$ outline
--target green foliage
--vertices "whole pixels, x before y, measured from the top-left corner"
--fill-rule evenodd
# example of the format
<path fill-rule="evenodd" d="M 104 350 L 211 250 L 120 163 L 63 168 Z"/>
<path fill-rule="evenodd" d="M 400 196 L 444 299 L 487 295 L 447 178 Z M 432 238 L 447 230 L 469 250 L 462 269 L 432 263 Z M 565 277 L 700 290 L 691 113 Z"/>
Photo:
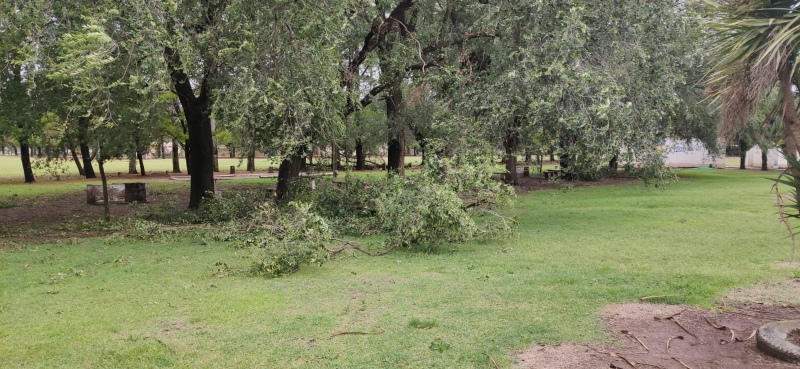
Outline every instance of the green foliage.
<path fill-rule="evenodd" d="M 248 232 L 237 243 L 238 247 L 251 250 L 257 260 L 252 267 L 253 272 L 260 275 L 275 277 L 289 274 L 295 272 L 303 264 L 313 264 L 321 265 L 326 260 L 328 253 L 325 248 L 332 236 L 331 232 L 325 219 L 311 212 L 310 204 L 293 202 L 281 210 L 274 205 L 267 203 L 263 204 L 252 216 L 248 225 Z"/>

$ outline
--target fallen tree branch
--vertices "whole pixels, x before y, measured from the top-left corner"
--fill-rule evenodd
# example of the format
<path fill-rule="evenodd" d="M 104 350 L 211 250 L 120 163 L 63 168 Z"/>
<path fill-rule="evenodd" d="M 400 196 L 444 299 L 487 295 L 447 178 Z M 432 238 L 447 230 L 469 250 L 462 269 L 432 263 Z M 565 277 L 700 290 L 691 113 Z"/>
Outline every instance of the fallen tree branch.
<path fill-rule="evenodd" d="M 339 336 L 348 335 L 377 335 L 385 333 L 384 329 L 383 331 L 373 332 L 361 332 L 349 331 L 341 332 L 334 334 L 330 336 L 331 339 Z"/>
<path fill-rule="evenodd" d="M 496 361 L 488 354 L 485 355 L 491 360 L 491 361 L 495 367 L 496 369 L 500 369 L 500 367 Z"/>
<path fill-rule="evenodd" d="M 682 309 L 684 310 L 679 311 L 679 312 L 666 317 L 654 317 L 655 320 L 668 320 L 673 318 L 681 314 L 687 310 L 687 308 Z"/>
<path fill-rule="evenodd" d="M 676 324 L 687 333 L 692 336 L 696 338 L 699 338 L 694 334 L 692 333 L 679 322 L 673 317 L 670 317 L 672 318 L 667 319 L 672 321 Z"/>
<path fill-rule="evenodd" d="M 342 242 L 345 244 L 340 247 L 335 249 L 331 249 L 325 248 L 332 256 L 340 253 L 347 250 L 355 250 L 363 253 L 370 256 L 382 256 L 387 254 L 397 248 L 398 244 L 395 244 L 382 251 L 376 253 L 363 249 L 356 244 L 350 241 L 339 239 L 333 238 L 334 241 Z"/>
<path fill-rule="evenodd" d="M 667 343 L 666 348 L 667 353 L 670 354 L 671 342 L 673 339 L 677 339 L 684 340 L 684 337 L 679 335 L 680 336 L 675 336 L 668 339 Z"/>
<path fill-rule="evenodd" d="M 756 335 L 757 329 L 758 328 L 754 329 L 750 336 L 747 337 L 749 338 L 743 339 L 736 338 L 736 341 L 740 342 L 744 342 L 749 340 L 753 338 Z"/>
<path fill-rule="evenodd" d="M 640 298 L 640 301 L 644 301 L 657 298 L 672 297 L 681 296 L 679 295 L 656 295 L 654 296 L 648 296 Z"/>
<path fill-rule="evenodd" d="M 721 326 L 717 325 L 709 320 L 705 315 L 702 315 L 703 318 L 714 328 L 718 330 L 724 330 L 729 327 L 723 326 L 725 325 Z"/>
<path fill-rule="evenodd" d="M 680 360 L 674 357 L 671 358 L 681 364 L 684 368 L 689 369 L 694 369 L 684 363 Z"/>

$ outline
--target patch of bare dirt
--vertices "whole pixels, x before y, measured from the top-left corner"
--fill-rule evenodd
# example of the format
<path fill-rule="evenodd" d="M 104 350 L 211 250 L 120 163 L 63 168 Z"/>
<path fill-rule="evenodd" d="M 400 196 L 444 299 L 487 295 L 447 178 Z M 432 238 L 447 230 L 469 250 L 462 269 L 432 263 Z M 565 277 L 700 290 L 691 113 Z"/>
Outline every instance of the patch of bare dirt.
<path fill-rule="evenodd" d="M 565 189 L 595 186 L 611 186 L 624 185 L 640 180 L 636 178 L 621 177 L 619 178 L 606 178 L 596 181 L 589 182 L 585 181 L 566 181 L 546 179 L 540 174 L 533 174 L 529 177 L 519 176 L 519 185 L 514 187 L 517 195 L 521 195 L 540 190 Z"/>
<path fill-rule="evenodd" d="M 517 354 L 518 369 L 614 368 L 714 369 L 798 368 L 793 364 L 787 363 L 763 354 L 756 348 L 754 332 L 763 323 L 779 320 L 800 319 L 800 310 L 795 307 L 779 305 L 747 305 L 728 312 L 714 312 L 677 306 L 645 303 L 633 303 L 610 306 L 602 312 L 605 326 L 614 344 L 566 344 L 550 346 L 541 345 Z"/>
<path fill-rule="evenodd" d="M 60 242 L 64 240 L 101 236 L 109 233 L 93 224 L 103 218 L 103 205 L 88 205 L 85 191 L 77 191 L 55 196 L 46 196 L 21 199 L 17 207 L 0 208 L 0 249 L 18 247 L 28 244 L 48 242 Z M 188 206 L 188 188 L 169 192 L 147 191 L 148 204 L 112 204 L 110 208 L 112 218 L 124 217 L 150 207 L 175 203 L 181 206 Z M 108 183 L 137 182 L 148 182 L 169 180 L 165 174 L 144 176 L 124 175 L 112 175 Z M 96 180 L 73 179 L 65 182 L 83 182 L 94 184 Z"/>

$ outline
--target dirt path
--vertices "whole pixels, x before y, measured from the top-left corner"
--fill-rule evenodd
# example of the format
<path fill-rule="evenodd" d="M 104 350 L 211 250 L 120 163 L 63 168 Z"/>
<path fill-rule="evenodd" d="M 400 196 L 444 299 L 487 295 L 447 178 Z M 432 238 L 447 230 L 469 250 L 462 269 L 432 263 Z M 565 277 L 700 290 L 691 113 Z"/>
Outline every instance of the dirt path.
<path fill-rule="evenodd" d="M 758 326 L 764 323 L 777 320 L 800 319 L 800 309 L 792 306 L 751 304 L 730 311 L 716 312 L 688 308 L 683 306 L 642 303 L 632 303 L 607 307 L 602 313 L 606 329 L 614 344 L 583 344 L 539 345 L 516 355 L 518 362 L 517 369 L 617 368 L 712 369 L 798 368 L 798 366 L 769 357 L 757 350 L 753 333 Z M 800 292 L 800 281 L 791 281 L 787 287 Z"/>

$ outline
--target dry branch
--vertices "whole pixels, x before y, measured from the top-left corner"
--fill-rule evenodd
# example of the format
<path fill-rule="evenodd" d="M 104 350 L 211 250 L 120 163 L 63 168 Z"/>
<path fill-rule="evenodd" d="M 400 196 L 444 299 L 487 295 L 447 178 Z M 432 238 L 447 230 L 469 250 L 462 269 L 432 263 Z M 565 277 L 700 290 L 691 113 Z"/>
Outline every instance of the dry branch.
<path fill-rule="evenodd" d="M 684 368 L 689 369 L 694 369 L 684 363 L 680 360 L 674 357 L 671 358 L 681 364 Z"/>
<path fill-rule="evenodd" d="M 668 354 L 670 353 L 671 341 L 674 339 L 678 339 L 682 340 L 685 338 L 682 336 L 675 336 L 668 339 L 666 347 L 666 350 Z"/>
<path fill-rule="evenodd" d="M 383 331 L 373 332 L 359 332 L 349 331 L 341 332 L 334 334 L 330 336 L 331 339 L 339 336 L 348 335 L 378 335 L 386 332 L 382 330 Z"/>

